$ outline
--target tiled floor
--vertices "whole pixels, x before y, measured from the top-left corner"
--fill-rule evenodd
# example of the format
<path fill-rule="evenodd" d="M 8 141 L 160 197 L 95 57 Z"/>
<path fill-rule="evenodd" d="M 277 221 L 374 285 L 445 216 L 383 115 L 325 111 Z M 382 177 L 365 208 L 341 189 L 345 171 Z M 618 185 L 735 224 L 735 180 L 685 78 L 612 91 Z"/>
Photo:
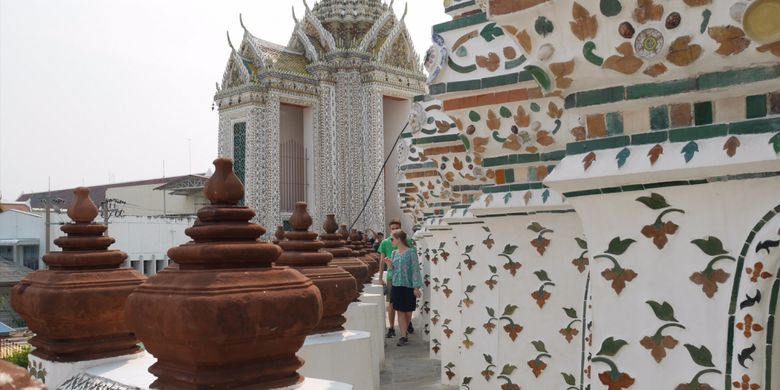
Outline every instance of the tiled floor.
<path fill-rule="evenodd" d="M 432 390 L 457 389 L 457 386 L 445 386 L 440 384 L 440 361 L 429 359 L 428 348 L 428 342 L 422 340 L 417 331 L 414 335 L 410 335 L 410 343 L 402 347 L 396 347 L 398 337 L 391 339 L 385 339 L 385 365 L 381 372 L 380 377 L 381 390 L 410 390 L 425 389 Z"/>

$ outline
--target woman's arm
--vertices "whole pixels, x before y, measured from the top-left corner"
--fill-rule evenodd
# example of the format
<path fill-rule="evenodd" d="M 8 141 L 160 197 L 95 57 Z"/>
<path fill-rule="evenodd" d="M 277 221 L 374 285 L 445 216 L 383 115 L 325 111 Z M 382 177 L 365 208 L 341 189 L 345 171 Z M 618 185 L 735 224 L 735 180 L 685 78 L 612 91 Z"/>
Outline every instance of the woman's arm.
<path fill-rule="evenodd" d="M 418 257 L 414 249 L 408 249 L 411 251 L 410 258 L 409 266 L 411 267 L 412 277 L 412 287 L 419 289 L 423 286 L 421 274 L 419 268 L 419 262 Z"/>

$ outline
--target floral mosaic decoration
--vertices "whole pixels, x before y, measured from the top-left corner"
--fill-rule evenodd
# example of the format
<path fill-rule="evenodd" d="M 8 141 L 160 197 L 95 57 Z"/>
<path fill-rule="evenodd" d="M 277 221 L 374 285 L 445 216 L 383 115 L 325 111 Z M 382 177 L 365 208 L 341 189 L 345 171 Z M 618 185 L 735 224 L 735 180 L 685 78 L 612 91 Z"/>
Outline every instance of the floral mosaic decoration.
<path fill-rule="evenodd" d="M 483 328 L 485 329 L 488 334 L 492 334 L 492 331 L 496 328 L 496 324 L 495 325 L 494 321 L 497 323 L 499 320 L 495 315 L 495 309 L 494 309 L 490 307 L 486 307 L 486 310 L 489 317 L 487 322 L 483 324 Z"/>
<path fill-rule="evenodd" d="M 490 381 L 495 374 L 494 370 L 496 367 L 493 362 L 493 358 L 492 356 L 487 354 L 483 354 L 483 357 L 487 365 L 486 365 L 485 369 L 480 372 L 480 373 L 485 379 L 485 381 Z"/>
<path fill-rule="evenodd" d="M 641 196 L 635 200 L 654 210 L 663 210 L 657 217 L 652 224 L 646 225 L 642 228 L 641 232 L 646 238 L 651 238 L 654 244 L 659 250 L 664 248 L 668 241 L 668 235 L 674 235 L 680 226 L 671 221 L 664 221 L 663 217 L 670 213 L 685 213 L 684 210 L 673 208 L 668 204 L 666 200 L 662 195 L 652 192 L 650 196 Z"/>
<path fill-rule="evenodd" d="M 589 260 L 587 256 L 588 252 L 587 243 L 584 239 L 578 237 L 574 237 L 575 240 L 582 251 L 579 256 L 571 261 L 571 262 L 577 269 L 582 274 L 589 265 Z"/>
<path fill-rule="evenodd" d="M 543 341 L 538 340 L 531 342 L 535 349 L 538 353 L 535 358 L 527 362 L 527 364 L 531 370 L 535 377 L 539 377 L 544 371 L 547 367 L 547 364 L 541 358 L 552 358 L 552 357 L 547 350 L 545 345 Z"/>
<path fill-rule="evenodd" d="M 528 226 L 527 229 L 534 232 L 538 234 L 537 238 L 531 240 L 531 244 L 536 250 L 542 257 L 552 241 L 544 236 L 544 234 L 555 232 L 550 229 L 546 228 L 537 222 L 534 222 Z"/>
<path fill-rule="evenodd" d="M 556 285 L 550 279 L 546 271 L 542 270 L 537 271 L 533 273 L 542 283 L 538 289 L 531 293 L 531 297 L 536 303 L 540 309 L 543 308 L 548 299 L 551 297 L 551 293 L 545 290 L 546 287 Z"/>
<path fill-rule="evenodd" d="M 497 267 L 493 266 L 494 265 L 489 265 L 488 267 L 491 273 L 491 275 L 489 279 L 485 281 L 485 284 L 490 288 L 488 289 L 493 290 L 498 283 L 498 273 L 497 275 L 498 270 Z"/>
<path fill-rule="evenodd" d="M 502 267 L 509 272 L 513 277 L 516 276 L 517 270 L 521 268 L 522 264 L 513 260 L 511 256 L 519 247 L 515 245 L 507 244 L 504 249 L 499 255 L 500 256 L 506 258 L 507 262 Z"/>
<path fill-rule="evenodd" d="M 572 308 L 563 308 L 563 310 L 570 321 L 568 323 L 565 328 L 560 329 L 559 332 L 566 340 L 570 344 L 575 336 L 579 335 L 579 329 L 572 327 L 577 323 L 583 321 L 578 317 L 576 309 Z"/>
<path fill-rule="evenodd" d="M 630 239 L 620 239 L 620 237 L 615 237 L 609 243 L 607 251 L 603 254 L 594 256 L 594 259 L 606 259 L 612 262 L 613 267 L 604 270 L 601 274 L 606 281 L 611 281 L 611 285 L 614 291 L 619 295 L 626 286 L 626 283 L 633 281 L 638 275 L 635 271 L 621 266 L 615 257 L 624 254 L 627 250 L 636 240 Z"/>
<path fill-rule="evenodd" d="M 708 384 L 700 382 L 703 376 L 707 374 L 721 374 L 721 371 L 713 368 L 715 366 L 712 361 L 712 355 L 709 349 L 704 346 L 697 347 L 691 344 L 685 344 L 684 347 L 685 347 L 694 363 L 704 369 L 697 372 L 690 382 L 680 384 L 674 388 L 677 390 L 714 390 L 715 388 Z"/>
<path fill-rule="evenodd" d="M 713 236 L 709 236 L 704 238 L 691 241 L 691 243 L 695 245 L 703 252 L 711 258 L 704 270 L 698 272 L 694 272 L 689 278 L 694 284 L 702 286 L 702 290 L 708 298 L 713 298 L 718 289 L 718 284 L 724 284 L 729 278 L 731 274 L 720 268 L 714 268 L 717 262 L 724 260 L 729 260 L 735 263 L 736 259 L 732 256 L 728 255 L 728 251 L 724 249 L 721 240 Z"/>
<path fill-rule="evenodd" d="M 473 244 L 469 244 L 471 245 L 466 245 L 465 250 L 465 252 L 461 254 L 462 256 L 466 258 L 462 263 L 466 264 L 468 270 L 472 270 L 472 268 L 478 263 L 472 259 L 470 255 L 471 251 L 473 250 L 474 246 Z"/>
<path fill-rule="evenodd" d="M 598 377 L 602 384 L 606 385 L 609 390 L 620 390 L 629 388 L 634 384 L 635 379 L 625 372 L 620 371 L 618 367 L 611 358 L 615 356 L 623 346 L 627 345 L 626 341 L 609 337 L 603 341 L 600 349 L 591 360 L 592 363 L 605 363 L 610 370 L 599 373 Z"/>
<path fill-rule="evenodd" d="M 511 317 L 514 313 L 517 310 L 518 306 L 509 304 L 505 308 L 502 314 L 499 318 L 499 320 L 503 320 L 508 322 L 503 328 L 513 342 L 515 341 L 518 335 L 523 329 L 521 325 L 515 323 Z"/>
<path fill-rule="evenodd" d="M 647 301 L 646 303 L 649 305 L 658 319 L 665 322 L 653 335 L 644 337 L 640 342 L 641 345 L 650 351 L 652 356 L 658 364 L 667 356 L 667 350 L 672 350 L 679 344 L 678 340 L 671 336 L 661 333 L 666 329 L 674 327 L 686 329 L 674 316 L 674 308 L 667 302 L 659 303 L 655 301 Z"/>
<path fill-rule="evenodd" d="M 521 390 L 520 385 L 514 384 L 509 376 L 515 371 L 517 367 L 513 365 L 507 364 L 504 365 L 500 374 L 497 378 L 503 380 L 505 383 L 501 385 L 501 390 Z"/>

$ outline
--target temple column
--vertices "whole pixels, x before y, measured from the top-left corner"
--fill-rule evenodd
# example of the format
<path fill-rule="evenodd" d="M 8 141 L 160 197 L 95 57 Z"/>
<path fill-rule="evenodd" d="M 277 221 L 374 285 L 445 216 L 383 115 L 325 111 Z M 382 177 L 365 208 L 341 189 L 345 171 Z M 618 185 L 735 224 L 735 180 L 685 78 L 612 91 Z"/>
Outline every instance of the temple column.
<path fill-rule="evenodd" d="M 247 149 L 246 180 L 247 184 L 246 201 L 247 205 L 257 210 L 257 215 L 253 220 L 264 226 L 276 226 L 281 224 L 280 212 L 279 173 L 279 144 L 280 104 L 278 95 L 269 92 L 262 106 L 253 107 L 250 111 L 247 127 Z"/>
<path fill-rule="evenodd" d="M 383 171 L 372 194 L 371 190 L 377 175 L 380 171 L 385 158 L 384 151 L 383 95 L 378 85 L 371 84 L 364 88 L 364 108 L 365 122 L 362 128 L 363 140 L 362 144 L 363 154 L 363 196 L 358 207 L 362 207 L 362 203 L 369 195 L 371 196 L 365 210 L 358 223 L 361 230 L 370 228 L 378 232 L 383 231 L 385 226 L 384 173 Z"/>
<path fill-rule="evenodd" d="M 220 113 L 218 136 L 218 153 L 219 157 L 224 157 L 233 158 L 233 133 L 230 118 L 225 113 Z"/>
<path fill-rule="evenodd" d="M 317 208 L 314 212 L 315 220 L 323 221 L 326 214 L 337 213 L 335 201 L 337 172 L 336 168 L 337 160 L 335 153 L 335 133 L 336 129 L 335 100 L 335 84 L 328 82 L 321 82 L 319 89 L 319 103 L 316 115 L 316 126 L 314 136 L 314 182 L 310 185 L 314 185 Z M 315 226 L 320 226 L 322 222 L 318 222 Z"/>

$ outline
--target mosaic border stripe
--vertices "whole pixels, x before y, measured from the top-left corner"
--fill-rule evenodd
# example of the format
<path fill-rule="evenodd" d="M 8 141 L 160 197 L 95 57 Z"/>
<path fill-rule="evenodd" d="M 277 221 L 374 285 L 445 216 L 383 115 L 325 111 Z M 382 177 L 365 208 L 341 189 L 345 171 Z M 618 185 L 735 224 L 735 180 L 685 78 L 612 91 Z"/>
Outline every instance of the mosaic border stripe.
<path fill-rule="evenodd" d="M 696 185 L 727 181 L 756 179 L 776 177 L 780 176 L 780 172 L 774 172 L 749 173 L 737 175 L 731 175 L 711 177 L 706 179 L 660 182 L 620 186 L 568 192 L 562 194 L 567 198 L 571 198 L 603 194 L 640 191 L 659 188 L 692 185 Z"/>
<path fill-rule="evenodd" d="M 673 95 L 690 92 L 701 91 L 780 78 L 780 64 L 766 67 L 757 67 L 719 72 L 706 73 L 692 78 L 674 80 L 658 83 L 647 83 L 628 86 L 617 86 L 594 90 L 576 92 L 566 96 L 564 107 L 568 109 L 619 102 L 625 100 L 632 100 Z"/>
<path fill-rule="evenodd" d="M 713 138 L 730 135 L 762 134 L 780 131 L 780 117 L 773 117 L 718 124 L 695 126 L 666 130 L 661 130 L 631 135 L 624 135 L 569 143 L 566 147 L 566 155 L 572 155 L 586 153 L 593 151 L 623 147 L 631 145 L 642 145 L 660 143 L 668 141 L 673 142 L 685 142 Z"/>

